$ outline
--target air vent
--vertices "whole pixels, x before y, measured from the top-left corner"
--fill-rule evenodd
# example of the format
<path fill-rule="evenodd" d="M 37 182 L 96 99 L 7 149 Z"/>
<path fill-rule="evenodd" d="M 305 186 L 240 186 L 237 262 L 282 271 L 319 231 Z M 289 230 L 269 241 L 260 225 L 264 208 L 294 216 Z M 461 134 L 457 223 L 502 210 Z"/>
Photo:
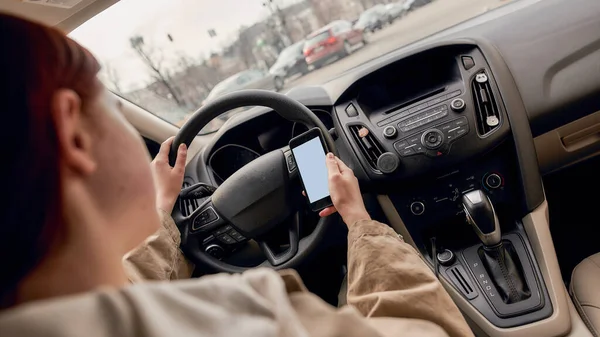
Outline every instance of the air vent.
<path fill-rule="evenodd" d="M 483 71 L 476 75 L 472 82 L 472 92 L 474 103 L 477 120 L 477 128 L 480 135 L 484 136 L 490 133 L 500 127 L 500 114 L 490 83 L 489 78 L 486 73 Z"/>
<path fill-rule="evenodd" d="M 361 129 L 366 128 L 361 125 L 352 125 L 349 126 L 352 136 L 357 144 L 364 157 L 372 169 L 377 172 L 381 172 L 380 171 L 377 166 L 377 159 L 385 152 L 382 147 L 373 134 L 369 130 L 368 134 L 364 137 L 360 137 L 359 133 Z"/>
<path fill-rule="evenodd" d="M 181 212 L 184 216 L 188 216 L 194 212 L 199 206 L 199 203 L 197 199 L 191 199 L 183 200 L 179 199 L 179 205 Z M 185 188 L 191 186 L 191 184 L 187 182 L 184 182 L 182 187 Z"/>

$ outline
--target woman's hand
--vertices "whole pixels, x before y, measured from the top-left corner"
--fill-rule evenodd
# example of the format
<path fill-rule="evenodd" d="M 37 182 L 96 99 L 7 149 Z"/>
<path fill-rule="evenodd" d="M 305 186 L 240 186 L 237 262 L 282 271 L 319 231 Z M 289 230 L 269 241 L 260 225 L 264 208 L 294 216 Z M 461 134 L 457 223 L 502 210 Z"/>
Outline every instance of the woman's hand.
<path fill-rule="evenodd" d="M 187 155 L 187 148 L 185 144 L 179 145 L 175 166 L 171 167 L 169 163 L 169 153 L 174 137 L 171 137 L 161 144 L 159 152 L 151 164 L 156 192 L 157 196 L 156 201 L 157 208 L 162 210 L 169 214 L 171 214 L 177 198 L 182 188 L 185 166 Z"/>
<path fill-rule="evenodd" d="M 347 226 L 351 226 L 358 221 L 363 220 L 371 220 L 370 216 L 366 210 L 357 179 L 350 168 L 338 158 L 331 153 L 327 154 L 326 162 L 328 173 L 329 189 L 331 198 L 334 206 L 322 210 L 319 214 L 322 217 L 329 216 L 337 211 L 341 216 Z"/>

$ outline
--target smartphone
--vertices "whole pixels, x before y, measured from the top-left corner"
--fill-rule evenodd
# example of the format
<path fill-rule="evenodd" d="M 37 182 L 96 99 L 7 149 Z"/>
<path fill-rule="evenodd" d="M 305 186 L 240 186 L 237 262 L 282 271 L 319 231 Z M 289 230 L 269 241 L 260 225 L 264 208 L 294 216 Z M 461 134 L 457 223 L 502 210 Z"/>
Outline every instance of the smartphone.
<path fill-rule="evenodd" d="M 305 192 L 310 204 L 310 209 L 314 211 L 318 211 L 323 209 L 332 205 L 329 191 L 328 180 L 328 172 L 326 164 L 326 154 L 328 151 L 322 132 L 319 128 L 314 128 L 290 140 L 289 145 L 299 171 L 302 184 Z"/>

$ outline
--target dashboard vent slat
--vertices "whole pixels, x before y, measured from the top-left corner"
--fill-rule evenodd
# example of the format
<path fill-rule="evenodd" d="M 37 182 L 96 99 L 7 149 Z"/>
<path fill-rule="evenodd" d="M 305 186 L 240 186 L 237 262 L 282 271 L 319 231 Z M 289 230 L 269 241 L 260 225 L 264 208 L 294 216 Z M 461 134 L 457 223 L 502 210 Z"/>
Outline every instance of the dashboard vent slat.
<path fill-rule="evenodd" d="M 485 136 L 500 127 L 500 112 L 491 87 L 489 79 L 486 73 L 483 71 L 476 75 L 476 76 L 472 81 L 471 86 L 477 122 L 477 126 L 478 132 L 481 136 Z"/>
<path fill-rule="evenodd" d="M 182 214 L 187 217 L 191 214 L 199 207 L 199 203 L 197 199 L 191 199 L 183 200 L 179 199 L 179 206 Z M 185 188 L 191 186 L 191 184 L 187 182 L 184 182 L 182 188 Z"/>
<path fill-rule="evenodd" d="M 365 126 L 359 125 L 351 125 L 349 127 L 352 137 L 359 148 L 361 153 L 368 163 L 371 168 L 376 172 L 380 172 L 377 166 L 377 161 L 380 156 L 385 152 L 382 147 L 373 134 L 369 131 L 366 137 L 359 137 L 359 131 Z"/>

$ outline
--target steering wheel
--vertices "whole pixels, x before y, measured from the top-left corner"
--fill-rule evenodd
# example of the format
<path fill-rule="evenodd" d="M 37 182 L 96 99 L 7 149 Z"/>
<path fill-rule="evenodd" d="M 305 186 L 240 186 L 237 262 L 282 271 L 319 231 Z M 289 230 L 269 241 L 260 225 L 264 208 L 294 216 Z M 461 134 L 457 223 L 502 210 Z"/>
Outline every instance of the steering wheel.
<path fill-rule="evenodd" d="M 205 252 L 200 241 L 195 236 L 200 234 L 209 235 L 234 230 L 245 240 L 254 239 L 258 244 L 267 261 L 259 265 L 276 269 L 293 268 L 302 262 L 320 243 L 324 236 L 326 227 L 333 221 L 332 217 L 320 218 L 313 232 L 305 237 L 300 239 L 300 232 L 302 208 L 295 203 L 293 184 L 299 180 L 297 169 L 289 145 L 262 155 L 238 170 L 220 185 L 209 199 L 205 201 L 191 214 L 187 216 L 183 215 L 178 207 L 174 208 L 172 216 L 181 232 L 181 247 L 186 257 L 196 264 L 206 265 L 217 271 L 231 273 L 242 272 L 248 268 L 233 265 L 220 260 Z M 172 144 L 169 160 L 172 166 L 175 162 L 178 146 L 183 143 L 188 146 L 204 126 L 223 113 L 233 109 L 250 106 L 262 106 L 271 108 L 284 118 L 290 121 L 301 123 L 310 128 L 317 127 L 321 130 L 330 151 L 337 154 L 334 141 L 325 126 L 312 111 L 297 101 L 282 94 L 263 90 L 241 90 L 221 97 L 208 103 L 195 112 L 179 131 Z M 277 253 L 261 238 L 291 217 L 293 223 L 288 227 L 289 245 L 283 252 Z"/>

